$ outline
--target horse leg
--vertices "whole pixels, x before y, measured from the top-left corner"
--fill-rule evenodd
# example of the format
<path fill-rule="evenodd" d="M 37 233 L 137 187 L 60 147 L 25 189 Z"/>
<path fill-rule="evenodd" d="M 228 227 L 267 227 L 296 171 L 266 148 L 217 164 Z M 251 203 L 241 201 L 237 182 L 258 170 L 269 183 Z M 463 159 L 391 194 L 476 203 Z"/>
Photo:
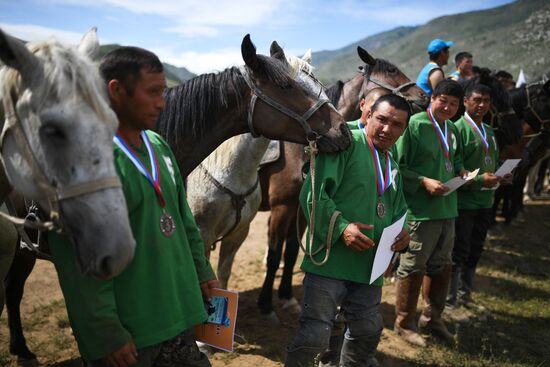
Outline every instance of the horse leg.
<path fill-rule="evenodd" d="M 8 324 L 10 332 L 10 353 L 17 356 L 19 361 L 30 361 L 36 359 L 36 355 L 28 349 L 22 328 L 20 313 L 20 305 L 22 298 L 26 280 L 34 267 L 36 261 L 36 257 L 29 253 L 18 250 L 15 255 L 14 259 L 6 280 L 6 303 L 8 314 Z"/>
<path fill-rule="evenodd" d="M 284 266 L 281 280 L 278 291 L 279 299 L 283 301 L 282 309 L 288 309 L 294 313 L 301 313 L 301 307 L 293 295 L 292 286 L 292 281 L 294 269 L 299 251 L 299 245 L 296 224 L 296 218 L 294 218 L 290 225 L 287 237 L 286 237 L 284 253 Z M 303 233 L 304 228 L 300 228 L 300 238 Z"/>
<path fill-rule="evenodd" d="M 240 226 L 236 229 L 237 231 L 228 236 L 221 241 L 217 273 L 222 288 L 227 289 L 228 281 L 231 274 L 232 267 L 236 253 L 248 235 L 250 225 L 248 224 L 244 226 Z"/>

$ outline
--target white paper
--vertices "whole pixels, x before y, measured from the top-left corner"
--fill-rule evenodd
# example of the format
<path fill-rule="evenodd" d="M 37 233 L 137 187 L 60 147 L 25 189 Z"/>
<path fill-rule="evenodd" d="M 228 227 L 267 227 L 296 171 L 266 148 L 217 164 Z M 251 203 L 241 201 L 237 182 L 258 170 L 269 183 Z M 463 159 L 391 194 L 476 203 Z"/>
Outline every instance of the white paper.
<path fill-rule="evenodd" d="M 511 173 L 514 168 L 518 165 L 521 160 L 522 159 L 507 159 L 499 168 L 495 173 L 496 176 L 502 177 L 507 174 Z"/>
<path fill-rule="evenodd" d="M 405 214 L 398 220 L 384 229 L 381 236 L 376 252 L 371 273 L 370 285 L 383 274 L 390 263 L 394 252 L 391 250 L 391 246 L 395 243 L 395 238 L 401 233 L 407 214 Z"/>
<path fill-rule="evenodd" d="M 471 180 L 476 177 L 479 171 L 479 168 L 474 171 L 470 172 L 468 176 L 465 178 L 459 177 L 455 177 L 445 183 L 444 185 L 451 189 L 442 196 L 446 196 L 453 192 L 467 182 Z"/>

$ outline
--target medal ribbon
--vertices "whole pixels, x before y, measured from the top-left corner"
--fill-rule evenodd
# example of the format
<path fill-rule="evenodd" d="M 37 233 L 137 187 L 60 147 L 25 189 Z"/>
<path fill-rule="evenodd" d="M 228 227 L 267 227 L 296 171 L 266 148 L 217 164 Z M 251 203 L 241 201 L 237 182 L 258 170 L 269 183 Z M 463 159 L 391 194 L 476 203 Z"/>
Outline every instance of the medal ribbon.
<path fill-rule="evenodd" d="M 443 133 L 437 122 L 433 116 L 431 109 L 431 105 L 427 110 L 428 116 L 432 125 L 436 131 L 438 138 L 440 141 L 443 150 L 447 159 L 449 159 L 449 146 L 450 146 L 448 134 L 448 128 L 447 121 L 444 122 L 445 126 L 445 131 L 444 135 Z"/>
<path fill-rule="evenodd" d="M 145 131 L 141 131 L 140 135 L 145 145 L 149 155 L 149 159 L 151 163 L 151 173 L 148 172 L 145 166 L 138 157 L 134 150 L 131 147 L 120 135 L 116 134 L 113 139 L 114 143 L 123 151 L 138 170 L 152 185 L 156 193 L 162 208 L 165 208 L 165 202 L 160 184 L 160 178 L 158 162 L 155 152 Z"/>
<path fill-rule="evenodd" d="M 367 135 L 367 139 L 371 152 L 376 169 L 377 184 L 377 188 L 379 196 L 382 196 L 387 188 L 391 185 L 392 180 L 391 169 L 391 163 L 389 159 L 389 155 L 387 151 L 385 152 L 386 158 L 386 168 L 385 177 L 382 169 L 378 152 L 371 141 Z M 366 136 L 366 130 L 365 133 Z"/>
<path fill-rule="evenodd" d="M 490 156 L 489 145 L 489 143 L 487 139 L 487 134 L 484 126 L 482 122 L 481 124 L 481 128 L 482 126 L 483 134 L 480 130 L 477 125 L 469 115 L 466 111 L 464 117 L 465 119 L 468 123 L 473 129 L 480 138 L 483 144 L 486 154 L 486 156 Z"/>

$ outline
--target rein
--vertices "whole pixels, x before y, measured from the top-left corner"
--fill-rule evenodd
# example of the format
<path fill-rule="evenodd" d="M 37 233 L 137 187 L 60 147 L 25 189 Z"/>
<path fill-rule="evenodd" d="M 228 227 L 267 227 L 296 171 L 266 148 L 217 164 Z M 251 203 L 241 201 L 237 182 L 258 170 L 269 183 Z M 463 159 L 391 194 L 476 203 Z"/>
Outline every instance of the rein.
<path fill-rule="evenodd" d="M 217 239 L 211 246 L 211 251 L 214 251 L 218 242 L 222 241 L 225 237 L 232 233 L 235 228 L 237 227 L 241 220 L 242 210 L 246 203 L 246 198 L 252 194 L 258 187 L 259 183 L 259 176 L 257 176 L 255 184 L 248 190 L 242 194 L 238 194 L 226 187 L 222 185 L 219 181 L 215 179 L 209 171 L 201 164 L 198 165 L 198 167 L 217 188 L 231 197 L 231 201 L 236 211 L 236 215 L 235 222 L 231 228 L 224 234 Z"/>
<path fill-rule="evenodd" d="M 60 205 L 61 201 L 105 189 L 122 187 L 118 176 L 109 176 L 77 184 L 57 187 L 52 185 L 44 172 L 39 165 L 28 139 L 22 126 L 21 120 L 17 114 L 14 101 L 10 92 L 11 91 L 4 87 L 3 103 L 6 121 L 0 136 L 0 151 L 3 147 L 6 135 L 11 134 L 20 150 L 21 155 L 28 164 L 37 183 L 40 189 L 44 191 L 49 208 L 49 220 L 45 221 L 40 220 L 34 221 L 13 216 L 0 212 L 0 215 L 18 226 L 47 231 L 52 230 L 68 232 L 68 228 L 64 228 L 60 215 Z M 26 120 L 33 120 L 40 123 L 39 117 L 33 113 L 29 113 Z M 0 161 L 4 168 L 6 167 L 3 156 L 0 155 Z"/>
<path fill-rule="evenodd" d="M 250 131 L 253 137 L 261 136 L 255 130 L 253 126 L 253 119 L 254 109 L 258 98 L 276 110 L 296 120 L 301 125 L 305 132 L 308 141 L 318 140 L 320 137 L 318 133 L 312 130 L 307 121 L 313 114 L 325 104 L 331 105 L 329 99 L 320 99 L 302 115 L 296 113 L 267 95 L 260 89 L 259 89 L 251 78 L 249 74 L 244 68 L 241 72 L 246 83 L 251 91 L 251 100 L 249 106 L 247 123 Z"/>

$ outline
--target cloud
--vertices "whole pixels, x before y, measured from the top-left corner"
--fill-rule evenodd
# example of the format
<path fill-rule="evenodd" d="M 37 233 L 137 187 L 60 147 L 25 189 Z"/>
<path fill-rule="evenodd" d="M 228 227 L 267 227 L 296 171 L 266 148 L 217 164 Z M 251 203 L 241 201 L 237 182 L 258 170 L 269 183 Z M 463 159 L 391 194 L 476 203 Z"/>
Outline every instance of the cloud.
<path fill-rule="evenodd" d="M 29 24 L 20 24 L 0 23 L 0 28 L 12 35 L 26 41 L 31 41 L 44 40 L 53 37 L 62 43 L 75 44 L 79 44 L 84 33 L 80 33 L 45 27 Z"/>
<path fill-rule="evenodd" d="M 193 51 L 181 52 L 171 48 L 153 48 L 150 50 L 157 54 L 162 61 L 173 65 L 186 67 L 189 71 L 198 74 L 220 71 L 232 66 L 242 65 L 244 62 L 239 48 L 224 48 L 202 53 Z"/>

